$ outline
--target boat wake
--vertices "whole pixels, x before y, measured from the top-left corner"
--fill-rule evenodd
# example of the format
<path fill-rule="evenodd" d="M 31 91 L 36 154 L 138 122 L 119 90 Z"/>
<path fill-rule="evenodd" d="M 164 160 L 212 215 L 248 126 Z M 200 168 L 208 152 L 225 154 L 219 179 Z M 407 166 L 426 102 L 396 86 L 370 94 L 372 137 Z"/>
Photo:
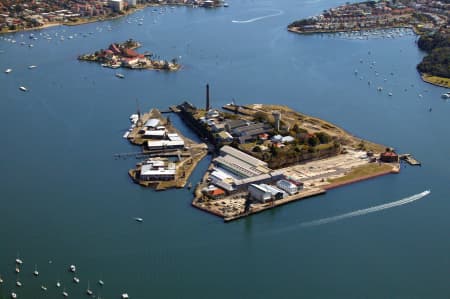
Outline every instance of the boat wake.
<path fill-rule="evenodd" d="M 267 18 L 274 17 L 281 15 L 284 13 L 282 10 L 278 10 L 277 13 L 263 16 L 258 17 L 246 20 L 233 20 L 230 22 L 235 23 L 250 23 Z"/>
<path fill-rule="evenodd" d="M 321 225 L 330 223 L 335 222 L 349 218 L 360 216 L 400 206 L 408 204 L 418 200 L 430 194 L 431 192 L 429 189 L 420 193 L 404 198 L 400 200 L 384 204 L 362 209 L 347 213 L 331 217 L 324 218 L 308 222 L 304 222 L 296 225 L 285 228 L 280 229 L 276 231 L 277 233 L 282 232 L 293 230 L 299 227 L 308 227 Z"/>
<path fill-rule="evenodd" d="M 360 216 L 388 209 L 399 206 L 405 205 L 411 203 L 420 199 L 426 196 L 431 193 L 430 189 L 422 192 L 400 200 L 380 205 L 364 209 L 358 210 L 344 214 L 336 216 L 321 219 L 309 222 L 305 222 L 300 224 L 301 227 L 315 226 L 329 223 L 338 221 L 349 218 Z"/>

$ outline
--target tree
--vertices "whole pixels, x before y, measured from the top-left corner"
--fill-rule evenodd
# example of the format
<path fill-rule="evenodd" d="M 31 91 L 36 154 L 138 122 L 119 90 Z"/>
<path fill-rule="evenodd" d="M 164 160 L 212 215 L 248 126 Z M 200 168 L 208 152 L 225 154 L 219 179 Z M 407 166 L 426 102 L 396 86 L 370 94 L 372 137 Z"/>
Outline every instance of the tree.
<path fill-rule="evenodd" d="M 316 135 L 312 135 L 314 136 L 309 137 L 307 141 L 310 146 L 313 147 L 314 147 L 320 143 L 320 141 Z"/>

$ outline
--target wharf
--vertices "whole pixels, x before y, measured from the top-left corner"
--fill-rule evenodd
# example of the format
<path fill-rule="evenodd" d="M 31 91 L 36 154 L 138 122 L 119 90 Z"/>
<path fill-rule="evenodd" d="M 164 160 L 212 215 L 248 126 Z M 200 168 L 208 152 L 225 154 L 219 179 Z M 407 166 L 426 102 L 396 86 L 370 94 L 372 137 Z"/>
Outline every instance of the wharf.
<path fill-rule="evenodd" d="M 399 156 L 400 159 L 405 161 L 409 164 L 413 166 L 421 166 L 421 162 L 417 160 L 410 154 L 404 154 Z"/>
<path fill-rule="evenodd" d="M 326 190 L 321 188 L 313 188 L 311 189 L 303 190 L 298 193 L 279 200 L 263 203 L 251 204 L 249 211 L 242 213 L 234 213 L 230 214 L 221 211 L 213 205 L 208 205 L 203 202 L 198 201 L 198 197 L 192 201 L 192 206 L 210 213 L 220 217 L 224 219 L 224 222 L 228 222 L 236 220 L 274 208 L 283 205 L 296 201 L 307 198 L 320 195 L 326 193 Z M 220 202 L 227 199 L 220 199 L 209 201 L 212 202 Z M 201 194 L 196 189 L 195 194 L 198 196 Z"/>

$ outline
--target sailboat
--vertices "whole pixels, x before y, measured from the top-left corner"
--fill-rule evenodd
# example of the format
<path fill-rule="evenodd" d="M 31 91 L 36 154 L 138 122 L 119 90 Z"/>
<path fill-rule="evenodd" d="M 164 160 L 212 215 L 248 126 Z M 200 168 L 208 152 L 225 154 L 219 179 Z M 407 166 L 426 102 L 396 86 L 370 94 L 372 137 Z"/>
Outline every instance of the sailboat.
<path fill-rule="evenodd" d="M 93 293 L 91 289 L 90 288 L 90 284 L 88 280 L 88 285 L 86 290 L 86 294 L 90 295 L 90 297 Z"/>
<path fill-rule="evenodd" d="M 39 274 L 39 272 L 37 270 L 37 266 L 35 263 L 35 270 L 33 271 L 33 275 L 36 276 L 40 275 Z"/>

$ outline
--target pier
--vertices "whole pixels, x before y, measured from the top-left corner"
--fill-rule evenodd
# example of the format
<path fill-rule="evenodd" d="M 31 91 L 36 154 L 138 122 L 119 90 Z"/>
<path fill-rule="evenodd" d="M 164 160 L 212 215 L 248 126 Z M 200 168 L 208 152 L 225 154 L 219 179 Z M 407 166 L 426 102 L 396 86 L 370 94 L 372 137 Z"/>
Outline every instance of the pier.
<path fill-rule="evenodd" d="M 421 166 L 421 162 L 417 160 L 410 154 L 401 154 L 403 155 L 399 155 L 399 157 L 400 159 L 405 161 L 409 164 L 413 166 Z"/>

